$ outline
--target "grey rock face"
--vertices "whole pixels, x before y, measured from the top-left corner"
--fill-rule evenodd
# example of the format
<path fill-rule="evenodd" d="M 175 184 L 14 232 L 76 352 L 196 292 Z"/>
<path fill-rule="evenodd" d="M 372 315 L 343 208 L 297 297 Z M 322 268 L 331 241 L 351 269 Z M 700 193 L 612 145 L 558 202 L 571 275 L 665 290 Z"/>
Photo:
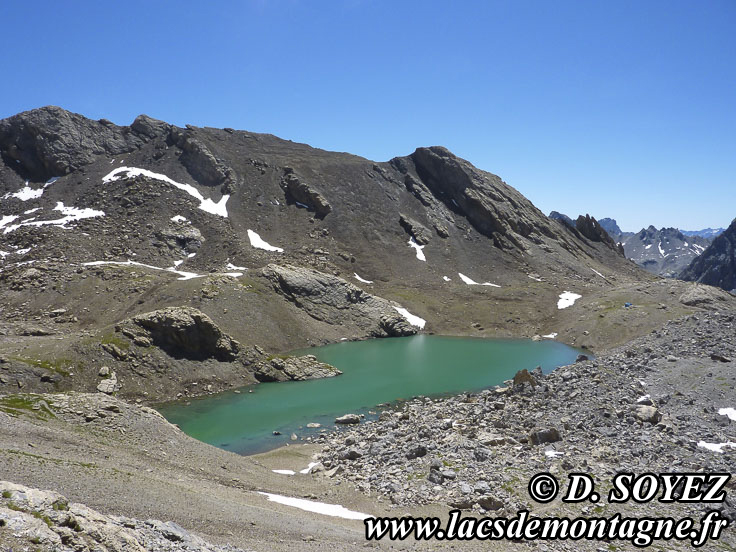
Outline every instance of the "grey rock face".
<path fill-rule="evenodd" d="M 43 181 L 54 176 L 62 176 L 94 161 L 96 156 L 103 155 L 111 156 L 133 151 L 143 145 L 144 141 L 139 137 L 130 131 L 129 127 L 119 127 L 98 122 L 53 106 L 22 113 L 0 121 L 0 152 L 4 158 L 15 161 L 26 177 L 36 181 Z"/>
<path fill-rule="evenodd" d="M 264 361 L 256 365 L 254 375 L 260 381 L 282 381 L 295 380 L 299 381 L 337 376 L 343 372 L 326 363 L 319 362 L 315 356 L 311 355 L 306 356 L 281 358 L 276 357 Z"/>
<path fill-rule="evenodd" d="M 190 533 L 176 523 L 153 520 L 142 521 L 119 516 L 105 515 L 84 505 L 70 502 L 63 496 L 55 492 L 39 490 L 0 480 L 0 522 L 3 532 L 3 543 L 14 549 L 33 549 L 54 550 L 60 552 L 89 552 L 102 549 L 99 544 L 104 542 L 104 549 L 113 552 L 153 550 L 200 552 L 239 552 L 235 547 L 213 545 Z"/>
<path fill-rule="evenodd" d="M 350 321 L 374 337 L 399 336 L 414 335 L 416 331 L 386 300 L 368 293 L 338 277 L 305 268 L 270 264 L 261 270 L 261 274 L 273 285 L 275 290 L 315 319 L 332 324 L 339 324 Z"/>
<path fill-rule="evenodd" d="M 167 136 L 171 130 L 172 126 L 166 122 L 155 119 L 141 113 L 134 121 L 131 125 L 131 130 L 139 134 L 149 138 L 154 138 L 158 136 Z"/>
<path fill-rule="evenodd" d="M 197 309 L 189 307 L 171 307 L 139 315 L 123 322 L 120 327 L 125 335 L 140 333 L 143 329 L 156 345 L 167 351 L 171 356 L 195 359 L 215 358 L 225 361 L 235 360 L 240 350 L 239 343 L 223 332 L 208 316 Z"/>

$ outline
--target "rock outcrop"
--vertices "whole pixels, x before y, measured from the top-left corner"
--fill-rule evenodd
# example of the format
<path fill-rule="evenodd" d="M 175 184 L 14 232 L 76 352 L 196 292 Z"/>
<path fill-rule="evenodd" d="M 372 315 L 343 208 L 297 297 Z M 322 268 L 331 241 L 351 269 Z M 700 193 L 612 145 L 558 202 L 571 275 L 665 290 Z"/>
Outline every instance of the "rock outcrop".
<path fill-rule="evenodd" d="M 292 168 L 288 167 L 284 169 L 284 175 L 281 180 L 281 185 L 288 203 L 299 203 L 314 211 L 318 218 L 323 218 L 332 211 L 332 207 L 323 195 L 311 185 L 299 178 L 294 172 Z"/>
<path fill-rule="evenodd" d="M 699 256 L 694 259 L 691 263 L 680 275 L 680 279 L 716 286 L 726 290 L 736 292 L 736 218 L 729 227 L 729 228 L 713 240 L 712 244 Z"/>
<path fill-rule="evenodd" d="M 151 519 L 143 521 L 124 517 L 103 514 L 82 504 L 73 503 L 56 492 L 40 490 L 0 480 L 0 530 L 3 535 L 0 540 L 10 550 L 42 549 L 63 552 L 89 552 L 101 550 L 112 552 L 143 552 L 147 550 L 155 550 L 199 552 L 236 552 L 240 550 L 230 546 L 219 546 L 213 545 L 190 533 L 174 522 L 164 522 Z"/>
<path fill-rule="evenodd" d="M 431 232 L 426 227 L 414 219 L 404 214 L 400 214 L 399 223 L 404 230 L 420 245 L 425 245 L 430 242 Z"/>
<path fill-rule="evenodd" d="M 216 158 L 205 143 L 194 136 L 190 130 L 172 127 L 171 139 L 183 152 L 180 159 L 191 175 L 201 184 L 207 186 L 221 186 L 222 194 L 233 194 L 237 183 L 237 176 L 234 170 L 223 162 Z"/>
<path fill-rule="evenodd" d="M 188 224 L 178 223 L 172 223 L 159 230 L 157 236 L 169 249 L 176 250 L 182 250 L 186 253 L 194 253 L 198 251 L 205 239 L 199 229 Z"/>
<path fill-rule="evenodd" d="M 338 277 L 313 270 L 299 267 L 270 264 L 261 270 L 261 275 L 271 283 L 275 290 L 315 319 L 331 324 L 351 323 L 365 331 L 368 336 L 377 337 L 414 335 L 417 331 L 392 306 L 387 300 L 370 294 Z"/>
<path fill-rule="evenodd" d="M 106 121 L 94 121 L 54 106 L 50 106 L 25 112 L 0 121 L 0 153 L 4 159 L 15 162 L 8 165 L 21 171 L 23 177 L 36 181 L 45 181 L 51 177 L 65 175 L 83 166 L 92 163 L 98 155 L 112 156 L 133 151 L 143 145 L 144 141 L 132 132 L 129 127 L 119 127 Z"/>
<path fill-rule="evenodd" d="M 287 381 L 291 380 L 300 381 L 311 379 L 315 379 L 338 376 L 343 372 L 328 364 L 318 361 L 316 357 L 312 355 L 304 355 L 306 356 L 275 357 L 262 361 L 255 366 L 254 376 L 260 381 Z"/>
<path fill-rule="evenodd" d="M 728 298 L 727 294 L 714 287 L 695 284 L 679 296 L 679 301 L 683 304 L 688 306 L 709 307 L 713 307 L 721 303 L 725 302 Z"/>
<path fill-rule="evenodd" d="M 491 238 L 496 246 L 502 249 L 524 249 L 521 238 L 535 239 L 535 236 L 545 235 L 549 237 L 556 236 L 550 221 L 520 193 L 504 183 L 498 176 L 480 171 L 468 162 L 457 157 L 444 147 L 436 146 L 427 148 L 418 148 L 410 157 L 392 159 L 393 166 L 405 174 L 406 187 L 425 204 L 432 205 L 434 198 L 452 212 L 465 216 L 478 232 Z"/>
<path fill-rule="evenodd" d="M 231 361 L 236 358 L 241 348 L 239 343 L 223 332 L 208 316 L 197 309 L 189 307 L 170 307 L 135 316 L 121 323 L 118 328 L 123 334 L 132 339 L 147 337 L 156 345 L 174 357 L 198 360 L 213 358 L 224 361 Z"/>

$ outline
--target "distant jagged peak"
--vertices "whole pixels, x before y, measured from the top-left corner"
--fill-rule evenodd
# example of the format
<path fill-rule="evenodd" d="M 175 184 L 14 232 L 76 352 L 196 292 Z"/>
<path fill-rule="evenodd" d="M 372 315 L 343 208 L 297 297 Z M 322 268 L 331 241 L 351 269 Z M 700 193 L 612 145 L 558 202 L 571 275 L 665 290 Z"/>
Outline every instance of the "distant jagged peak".
<path fill-rule="evenodd" d="M 555 211 L 550 211 L 549 218 L 556 220 L 560 220 L 569 226 L 575 228 L 575 223 L 570 217 L 565 214 Z"/>
<path fill-rule="evenodd" d="M 606 217 L 598 220 L 598 222 L 608 233 L 614 239 L 619 236 L 623 233 L 617 223 L 616 219 Z"/>
<path fill-rule="evenodd" d="M 579 233 L 588 239 L 594 242 L 601 242 L 608 245 L 617 250 L 623 255 L 623 251 L 614 241 L 605 229 L 600 225 L 596 219 L 588 214 L 584 215 L 580 215 L 575 222 L 575 226 Z"/>

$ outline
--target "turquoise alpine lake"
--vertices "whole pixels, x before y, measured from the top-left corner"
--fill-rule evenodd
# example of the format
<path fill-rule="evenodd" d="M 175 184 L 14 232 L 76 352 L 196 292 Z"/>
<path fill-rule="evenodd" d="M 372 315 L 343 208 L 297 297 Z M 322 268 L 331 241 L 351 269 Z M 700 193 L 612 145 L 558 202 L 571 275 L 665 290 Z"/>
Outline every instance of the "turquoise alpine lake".
<path fill-rule="evenodd" d="M 297 382 L 265 383 L 240 388 L 239 393 L 231 391 L 205 397 L 160 405 L 160 413 L 190 436 L 221 448 L 242 454 L 264 452 L 287 443 L 293 433 L 300 438 L 315 434 L 324 429 L 333 429 L 335 418 L 347 413 L 363 413 L 370 419 L 378 404 L 410 399 L 417 396 L 434 396 L 480 390 L 501 384 L 521 369 L 531 370 L 540 365 L 545 374 L 557 367 L 573 363 L 580 351 L 559 342 L 418 335 L 413 337 L 376 339 L 365 341 L 346 342 L 290 352 L 294 355 L 312 354 L 342 371 L 342 376 Z M 307 428 L 308 423 L 320 423 L 322 428 Z"/>

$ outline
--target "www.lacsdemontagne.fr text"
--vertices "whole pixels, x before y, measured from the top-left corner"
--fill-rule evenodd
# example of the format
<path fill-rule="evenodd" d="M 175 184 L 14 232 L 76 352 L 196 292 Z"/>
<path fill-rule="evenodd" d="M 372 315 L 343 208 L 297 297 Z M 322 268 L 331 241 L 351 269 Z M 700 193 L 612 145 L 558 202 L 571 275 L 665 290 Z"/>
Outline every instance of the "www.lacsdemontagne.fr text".
<path fill-rule="evenodd" d="M 439 518 L 389 517 L 368 518 L 364 520 L 366 540 L 403 540 L 407 538 L 426 540 L 556 540 L 627 541 L 638 547 L 646 547 L 659 540 L 690 541 L 693 547 L 700 547 L 709 540 L 718 538 L 722 530 L 729 524 L 717 511 L 710 511 L 697 522 L 691 518 L 676 519 L 667 517 L 623 517 L 619 514 L 604 518 L 548 518 L 531 516 L 528 511 L 522 510 L 513 518 L 496 517 L 461 517 L 460 510 L 451 510 L 445 527 Z"/>

